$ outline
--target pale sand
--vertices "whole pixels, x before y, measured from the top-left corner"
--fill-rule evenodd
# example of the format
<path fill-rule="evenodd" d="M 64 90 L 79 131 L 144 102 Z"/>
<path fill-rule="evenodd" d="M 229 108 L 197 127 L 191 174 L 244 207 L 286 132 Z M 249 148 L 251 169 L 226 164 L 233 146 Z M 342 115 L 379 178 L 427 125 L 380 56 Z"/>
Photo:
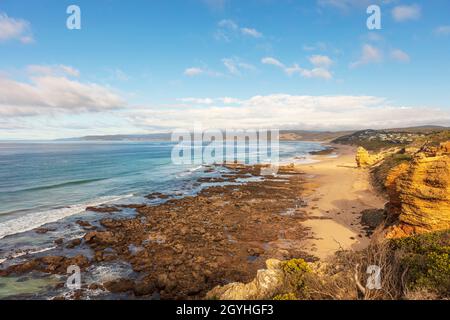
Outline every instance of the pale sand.
<path fill-rule="evenodd" d="M 356 168 L 355 156 L 356 148 L 347 146 L 333 145 L 337 150 L 338 156 L 333 158 L 329 156 L 315 156 L 314 158 L 321 161 L 316 163 L 301 165 L 301 170 L 307 173 L 308 187 L 307 198 L 308 206 L 306 210 L 313 218 L 302 223 L 311 229 L 313 239 L 309 239 L 304 242 L 305 250 L 321 259 L 328 257 L 340 249 L 362 249 L 368 245 L 369 241 L 365 234 L 360 223 L 361 211 L 366 209 L 383 208 L 386 200 L 378 194 L 371 185 L 368 170 Z M 331 219 L 314 219 L 314 217 L 325 217 Z"/>

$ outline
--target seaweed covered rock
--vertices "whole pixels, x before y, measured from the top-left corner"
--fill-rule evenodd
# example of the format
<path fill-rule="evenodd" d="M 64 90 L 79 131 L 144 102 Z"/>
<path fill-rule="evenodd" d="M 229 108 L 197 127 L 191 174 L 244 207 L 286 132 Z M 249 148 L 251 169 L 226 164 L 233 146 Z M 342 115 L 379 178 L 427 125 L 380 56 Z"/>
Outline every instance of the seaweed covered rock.
<path fill-rule="evenodd" d="M 449 229 L 450 227 L 450 142 L 446 142 L 437 147 L 426 147 L 414 155 L 413 159 L 408 163 L 404 163 L 391 170 L 386 181 L 386 185 L 390 199 L 387 208 L 388 216 L 390 220 L 395 222 L 394 226 L 390 227 L 386 237 L 393 238 L 407 236 L 413 234 Z"/>

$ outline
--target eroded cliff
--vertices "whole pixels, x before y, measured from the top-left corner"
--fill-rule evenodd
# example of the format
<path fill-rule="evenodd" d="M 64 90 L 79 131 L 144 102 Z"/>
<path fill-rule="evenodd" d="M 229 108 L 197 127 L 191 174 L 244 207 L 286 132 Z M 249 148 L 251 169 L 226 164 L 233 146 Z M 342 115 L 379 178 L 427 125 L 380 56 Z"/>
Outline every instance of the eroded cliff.
<path fill-rule="evenodd" d="M 412 160 L 407 163 L 402 163 L 391 170 L 385 182 L 389 197 L 389 202 L 386 207 L 389 220 L 394 221 L 394 225 L 388 228 L 387 237 L 394 238 L 432 231 L 450 229 L 450 141 L 445 143 L 441 143 L 439 147 L 424 147 L 420 151 L 413 155 Z"/>

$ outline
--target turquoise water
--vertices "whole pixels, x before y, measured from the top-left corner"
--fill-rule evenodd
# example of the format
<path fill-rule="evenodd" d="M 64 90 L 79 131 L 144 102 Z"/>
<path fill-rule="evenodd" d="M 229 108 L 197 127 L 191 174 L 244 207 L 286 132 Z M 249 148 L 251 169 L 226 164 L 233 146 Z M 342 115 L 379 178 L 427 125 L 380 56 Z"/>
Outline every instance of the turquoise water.
<path fill-rule="evenodd" d="M 0 239 L 5 236 L 29 230 L 49 222 L 53 222 L 81 212 L 88 206 L 111 202 L 119 202 L 129 198 L 143 196 L 154 191 L 171 194 L 184 194 L 191 191 L 193 181 L 204 174 L 202 167 L 197 164 L 187 165 L 174 165 L 171 160 L 171 153 L 175 144 L 170 142 L 49 142 L 34 143 L 24 142 L 22 143 L 0 143 Z M 298 156 L 307 155 L 310 151 L 323 149 L 320 144 L 303 142 L 281 142 L 280 147 L 280 160 L 287 160 Z"/>
<path fill-rule="evenodd" d="M 176 197 L 193 194 L 209 184 L 196 182 L 201 177 L 219 175 L 225 168 L 218 167 L 212 172 L 205 167 L 198 164 L 176 165 L 171 162 L 171 154 L 175 143 L 163 142 L 64 142 L 0 143 L 0 268 L 26 261 L 31 258 L 46 255 L 71 256 L 81 254 L 92 259 L 92 251 L 85 245 L 75 249 L 67 249 L 64 245 L 56 246 L 54 241 L 63 239 L 66 244 L 72 239 L 81 238 L 86 231 L 76 223 L 79 218 L 96 226 L 104 215 L 84 210 L 87 206 L 108 203 L 154 203 L 162 200 L 149 200 L 142 197 L 153 192 L 160 192 Z M 19 298 L 50 298 L 70 293 L 67 288 L 54 287 L 55 283 L 65 281 L 64 278 L 41 274 L 34 274 L 23 277 L 0 278 L 0 299 Z M 132 269 L 130 265 L 120 262 L 91 265 L 86 275 L 85 283 L 96 283 L 103 282 L 112 277 L 131 277 Z M 317 143 L 297 142 L 281 142 L 279 150 L 281 162 L 290 162 L 303 161 L 310 151 L 320 150 L 325 147 Z M 134 209 L 125 209 L 109 216 L 114 218 L 129 217 L 135 215 Z M 43 225 L 51 231 L 43 234 L 37 233 L 32 229 Z M 109 296 L 95 296 L 99 293 L 92 292 L 92 299 L 101 298 L 112 298 Z M 238 153 L 245 152 L 245 148 L 237 148 Z"/>

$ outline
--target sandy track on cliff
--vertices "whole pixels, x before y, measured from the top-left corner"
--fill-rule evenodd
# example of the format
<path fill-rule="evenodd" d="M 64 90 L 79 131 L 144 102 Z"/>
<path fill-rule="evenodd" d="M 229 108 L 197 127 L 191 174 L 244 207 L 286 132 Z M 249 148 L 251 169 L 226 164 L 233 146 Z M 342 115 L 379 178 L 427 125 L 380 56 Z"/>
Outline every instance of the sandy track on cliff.
<path fill-rule="evenodd" d="M 337 149 L 338 157 L 322 156 L 315 157 L 319 162 L 313 164 L 301 165 L 301 169 L 307 173 L 307 188 L 306 199 L 308 203 L 307 211 L 310 216 L 315 218 L 303 222 L 304 226 L 310 228 L 313 238 L 305 241 L 303 249 L 320 258 L 324 259 L 340 249 L 361 249 L 367 246 L 369 241 L 365 234 L 360 223 L 361 211 L 366 209 L 383 208 L 385 201 L 374 189 L 370 183 L 370 177 L 367 170 L 357 168 L 354 157 L 356 148 L 342 145 L 333 145 Z"/>

